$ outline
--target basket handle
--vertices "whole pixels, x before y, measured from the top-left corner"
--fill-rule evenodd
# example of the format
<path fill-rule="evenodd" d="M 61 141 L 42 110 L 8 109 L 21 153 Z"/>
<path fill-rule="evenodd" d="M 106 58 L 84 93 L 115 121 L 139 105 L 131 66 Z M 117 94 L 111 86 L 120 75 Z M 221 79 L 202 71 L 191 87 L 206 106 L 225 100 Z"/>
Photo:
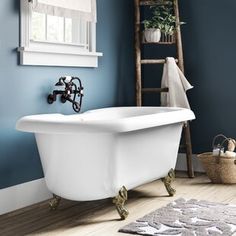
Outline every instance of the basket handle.
<path fill-rule="evenodd" d="M 222 139 L 223 137 L 223 140 L 220 145 L 219 143 L 217 146 L 219 149 L 218 155 L 216 156 L 215 154 L 216 159 L 215 159 L 217 164 L 221 163 L 220 162 L 221 151 L 223 147 L 223 145 L 228 138 L 224 135 L 223 134 L 219 134 L 217 135 L 213 138 L 212 145 L 212 149 L 214 150 L 216 144 L 215 144 L 217 139 L 221 137 Z"/>
<path fill-rule="evenodd" d="M 213 138 L 212 147 L 214 150 L 216 139 L 217 141 L 217 138 L 221 137 L 223 138 L 223 142 L 222 140 L 221 144 L 219 144 L 219 147 L 222 148 L 226 141 L 230 142 L 228 141 L 233 140 L 232 138 L 228 138 L 224 135 L 222 134 L 218 134 L 220 135 L 217 135 Z M 216 163 L 218 163 L 219 165 L 220 159 L 221 152 L 220 151 L 218 156 L 217 156 L 218 158 L 216 159 Z M 236 158 L 235 156 L 234 164 L 236 165 Z"/>
<path fill-rule="evenodd" d="M 221 137 L 224 138 L 224 139 L 220 145 L 221 148 L 222 146 L 227 139 L 228 141 L 228 139 L 225 135 L 221 134 L 216 135 L 213 139 L 212 144 L 212 148 L 216 147 L 215 146 L 215 141 L 216 143 L 217 138 Z"/>

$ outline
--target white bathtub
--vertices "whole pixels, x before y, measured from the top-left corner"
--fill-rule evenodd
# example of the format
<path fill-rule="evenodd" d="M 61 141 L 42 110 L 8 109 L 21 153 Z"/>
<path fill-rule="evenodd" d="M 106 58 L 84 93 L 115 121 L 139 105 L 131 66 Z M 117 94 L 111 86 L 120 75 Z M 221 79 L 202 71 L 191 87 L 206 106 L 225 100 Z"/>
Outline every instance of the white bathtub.
<path fill-rule="evenodd" d="M 183 122 L 196 118 L 191 110 L 176 108 L 150 107 L 120 107 L 118 108 L 108 108 L 89 111 L 81 114 L 72 115 L 52 114 L 36 115 L 24 117 L 17 122 L 17 129 L 23 131 L 35 133 L 38 148 L 48 189 L 53 193 L 64 198 L 77 201 L 102 199 L 116 196 L 123 185 L 129 190 L 143 184 L 166 176 L 171 168 L 175 167 Z"/>

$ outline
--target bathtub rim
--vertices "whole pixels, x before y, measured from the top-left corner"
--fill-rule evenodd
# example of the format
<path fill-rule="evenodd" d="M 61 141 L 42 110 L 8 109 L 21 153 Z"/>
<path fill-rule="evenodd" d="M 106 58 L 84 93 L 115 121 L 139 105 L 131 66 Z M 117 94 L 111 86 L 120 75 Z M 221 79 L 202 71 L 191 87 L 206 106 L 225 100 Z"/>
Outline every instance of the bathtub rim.
<path fill-rule="evenodd" d="M 35 133 L 41 133 L 56 134 L 86 132 L 118 133 L 127 132 L 155 127 L 177 123 L 180 123 L 195 119 L 195 115 L 191 110 L 182 108 L 174 107 L 152 107 L 112 107 L 90 110 L 83 113 L 78 114 L 64 115 L 59 113 L 45 114 L 26 116 L 17 121 L 16 129 L 20 131 Z M 83 120 L 83 115 L 89 114 L 94 115 L 98 112 L 104 112 L 107 110 L 120 110 L 123 109 L 153 109 L 153 113 L 135 116 L 125 117 L 113 119 L 95 120 Z M 77 116 L 81 119 L 75 120 L 71 120 L 68 118 Z M 159 113 L 157 112 L 164 109 L 169 112 L 163 112 Z"/>

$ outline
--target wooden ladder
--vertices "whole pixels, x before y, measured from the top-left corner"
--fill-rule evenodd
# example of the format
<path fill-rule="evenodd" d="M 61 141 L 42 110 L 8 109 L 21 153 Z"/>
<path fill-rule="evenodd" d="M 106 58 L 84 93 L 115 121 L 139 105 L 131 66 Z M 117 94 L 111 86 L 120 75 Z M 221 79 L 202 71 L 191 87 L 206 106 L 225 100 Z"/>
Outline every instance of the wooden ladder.
<path fill-rule="evenodd" d="M 142 88 L 142 73 L 141 66 L 148 64 L 164 64 L 166 60 L 164 59 L 142 59 L 141 54 L 142 35 L 141 30 L 141 21 L 140 10 L 141 6 L 163 5 L 164 0 L 134 0 L 135 4 L 135 46 L 136 68 L 136 106 L 142 106 L 142 97 L 143 93 L 155 93 L 168 92 L 168 88 Z M 173 41 L 159 42 L 159 44 L 176 44 L 177 54 L 176 62 L 183 73 L 184 73 L 184 65 L 182 43 L 180 25 L 179 13 L 178 0 L 172 0 L 173 2 L 174 11 L 176 18 L 176 31 L 175 36 Z M 189 121 L 183 126 L 184 146 L 186 151 L 186 155 L 188 175 L 190 178 L 194 178 L 194 174 L 192 162 L 192 150 Z"/>

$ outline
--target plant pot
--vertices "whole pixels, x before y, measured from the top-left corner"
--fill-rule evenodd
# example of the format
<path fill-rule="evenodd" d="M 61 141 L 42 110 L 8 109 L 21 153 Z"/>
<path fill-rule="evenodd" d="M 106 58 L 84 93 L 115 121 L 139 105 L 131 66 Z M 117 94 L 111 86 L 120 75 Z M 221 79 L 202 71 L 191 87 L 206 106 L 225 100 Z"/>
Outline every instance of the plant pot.
<path fill-rule="evenodd" d="M 145 29 L 144 32 L 144 42 L 153 42 L 155 43 L 160 41 L 161 37 L 161 33 L 160 29 L 151 28 L 149 29 Z"/>

